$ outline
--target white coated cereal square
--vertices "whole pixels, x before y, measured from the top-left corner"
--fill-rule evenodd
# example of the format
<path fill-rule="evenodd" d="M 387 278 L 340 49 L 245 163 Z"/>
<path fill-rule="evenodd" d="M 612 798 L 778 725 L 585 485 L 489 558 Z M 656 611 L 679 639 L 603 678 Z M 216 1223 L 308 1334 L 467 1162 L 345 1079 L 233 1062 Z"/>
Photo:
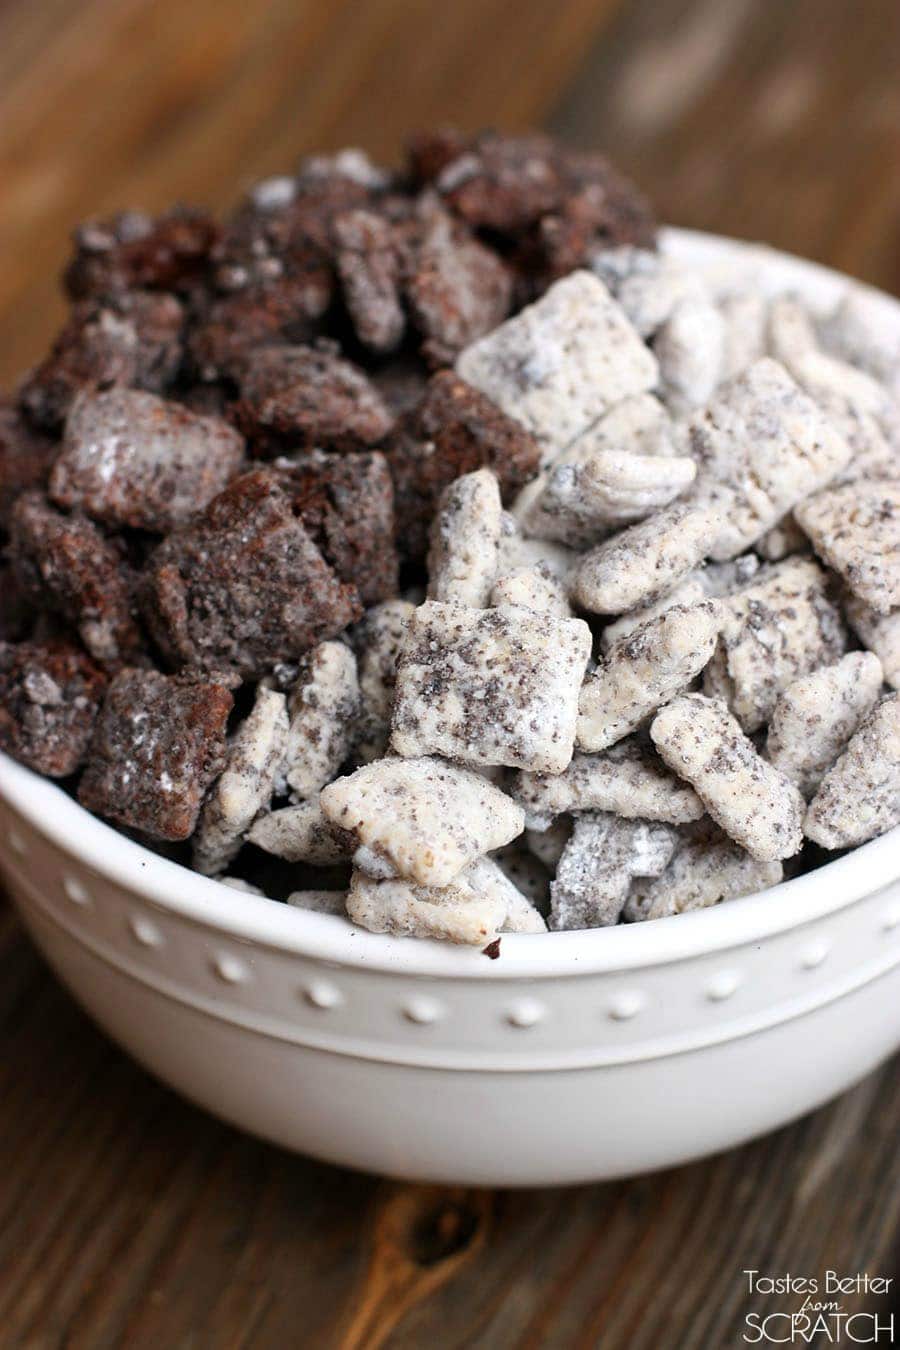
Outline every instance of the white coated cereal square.
<path fill-rule="evenodd" d="M 852 652 L 834 665 L 824 666 L 794 681 L 783 690 L 775 706 L 769 725 L 766 750 L 769 760 L 796 783 L 805 795 L 810 796 L 866 716 L 872 711 L 881 693 L 883 674 L 880 660 L 871 653 Z"/>
<path fill-rule="evenodd" d="M 591 649 L 591 633 L 586 623 L 512 606 L 483 611 L 426 601 L 412 617 L 398 667 L 392 733 L 392 748 L 402 756 L 437 754 L 471 764 L 498 765 L 560 773 L 571 760 L 574 743 L 579 691 Z"/>
<path fill-rule="evenodd" d="M 656 360 L 600 280 L 589 271 L 577 271 L 552 285 L 540 299 L 464 350 L 456 361 L 457 374 L 492 400 L 501 410 L 524 425 L 541 445 L 547 463 L 612 406 L 625 398 L 654 388 L 658 375 Z"/>
<path fill-rule="evenodd" d="M 795 514 L 798 523 L 809 537 L 818 556 L 842 576 L 851 592 L 874 611 L 884 614 L 900 605 L 900 481 L 872 481 L 864 480 L 822 492 L 796 507 Z"/>
<path fill-rule="evenodd" d="M 520 807 L 479 773 L 430 757 L 411 759 L 388 758 L 363 767 L 323 788 L 320 799 L 324 816 L 340 829 L 351 832 L 370 858 L 383 860 L 384 868 L 424 886 L 445 886 L 475 859 L 510 842 L 522 832 L 525 818 Z"/>
<path fill-rule="evenodd" d="M 429 576 L 428 593 L 431 599 L 481 608 L 487 605 L 499 564 L 499 549 L 503 526 L 503 510 L 497 477 L 487 468 L 457 478 L 443 492 L 431 530 L 431 540 L 427 563 Z"/>
<path fill-rule="evenodd" d="M 852 847 L 882 834 L 900 823 L 900 695 L 892 694 L 881 702 L 859 728 L 840 757 L 827 773 L 809 807 L 803 830 L 808 838 L 828 849 Z"/>

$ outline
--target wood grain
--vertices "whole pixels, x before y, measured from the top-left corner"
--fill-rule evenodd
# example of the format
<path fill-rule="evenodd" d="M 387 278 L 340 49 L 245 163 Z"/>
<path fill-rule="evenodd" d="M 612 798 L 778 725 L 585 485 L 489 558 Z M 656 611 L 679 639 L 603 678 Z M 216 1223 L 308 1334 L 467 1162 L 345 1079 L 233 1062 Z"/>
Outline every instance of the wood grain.
<path fill-rule="evenodd" d="M 619 1184 L 534 1192 L 489 1192 L 395 1185 L 290 1156 L 221 1125 L 158 1086 L 97 1033 L 43 968 L 10 912 L 0 907 L 0 1347 L 4 1350 L 216 1350 L 525 1348 L 603 1346 L 604 1350 L 724 1350 L 740 1346 L 744 1316 L 776 1305 L 747 1293 L 742 1270 L 875 1272 L 900 1278 L 900 1077 L 896 1060 L 835 1103 L 771 1137 L 704 1163 Z M 58 317 L 51 278 L 63 254 L 68 221 L 132 201 L 156 207 L 179 195 L 222 205 L 251 177 L 285 167 L 305 149 L 357 141 L 392 156 L 408 126 L 446 119 L 518 127 L 543 118 L 577 142 L 608 147 L 654 194 L 668 220 L 770 241 L 900 290 L 900 9 L 894 0 L 778 0 L 568 0 L 549 11 L 536 0 L 461 0 L 443 7 L 392 0 L 175 4 L 175 0 L 5 0 L 0 10 L 0 366 L 9 376 L 37 353 Z M 844 1306 L 888 1310 L 861 1296 Z"/>
<path fill-rule="evenodd" d="M 157 209 L 179 199 L 223 208 L 255 177 L 290 169 L 303 152 L 362 143 L 375 155 L 395 161 L 411 128 L 447 119 L 472 129 L 489 122 L 520 128 L 540 121 L 618 0 L 567 0 L 554 7 L 552 23 L 541 0 L 458 0 L 439 6 L 424 0 L 212 0 L 77 0 L 9 0 L 0 10 L 0 387 L 12 381 L 43 352 L 63 313 L 56 278 L 67 253 L 69 229 L 81 218 L 131 205 Z M 479 53 L 502 53 L 502 59 L 477 59 Z"/>

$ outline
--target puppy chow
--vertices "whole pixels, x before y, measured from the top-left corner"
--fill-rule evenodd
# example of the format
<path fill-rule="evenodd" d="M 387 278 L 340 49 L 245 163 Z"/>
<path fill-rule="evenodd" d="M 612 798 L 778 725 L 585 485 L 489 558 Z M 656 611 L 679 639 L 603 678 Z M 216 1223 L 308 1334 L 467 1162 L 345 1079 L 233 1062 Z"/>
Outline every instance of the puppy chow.
<path fill-rule="evenodd" d="M 731 838 L 760 862 L 771 862 L 793 856 L 801 847 L 804 804 L 801 794 L 788 777 L 762 759 L 724 703 L 698 694 L 682 695 L 657 714 L 649 730 L 655 746 L 671 771 L 691 784 L 710 815 Z"/>
<path fill-rule="evenodd" d="M 334 778 L 347 758 L 353 745 L 360 705 L 360 694 L 354 652 L 341 642 L 328 641 L 320 644 L 311 651 L 302 663 L 298 679 L 288 699 L 289 729 L 286 736 L 278 777 L 279 786 L 286 785 L 299 800 L 312 798 Z"/>
<path fill-rule="evenodd" d="M 171 677 L 152 670 L 126 669 L 111 682 L 99 715 L 77 795 L 82 805 L 116 823 L 154 838 L 171 841 L 186 839 L 194 832 L 205 792 L 226 765 L 225 727 L 233 704 L 232 694 L 222 681 L 193 671 Z"/>
<path fill-rule="evenodd" d="M 498 569 L 503 510 L 497 479 L 489 469 L 482 469 L 456 479 L 442 494 L 432 527 L 431 544 L 428 557 L 429 595 L 434 600 L 479 608 L 487 606 Z"/>
<path fill-rule="evenodd" d="M 523 812 L 510 798 L 475 772 L 431 757 L 410 759 L 388 758 L 366 766 L 324 788 L 320 797 L 323 813 L 331 823 L 354 834 L 358 844 L 391 866 L 399 875 L 424 886 L 445 886 L 476 858 L 513 840 L 523 829 Z"/>
<path fill-rule="evenodd" d="M 797 522 L 809 537 L 818 556 L 841 576 L 854 596 L 877 613 L 884 614 L 900 605 L 900 480 L 859 482 L 827 490 L 798 505 L 794 512 Z"/>
<path fill-rule="evenodd" d="M 412 615 L 398 666 L 391 743 L 398 755 L 439 754 L 473 764 L 505 766 L 560 773 L 571 759 L 575 735 L 578 695 L 591 647 L 591 632 L 582 620 L 559 619 L 520 606 L 481 611 L 429 601 Z"/>
<path fill-rule="evenodd" d="M 844 751 L 825 775 L 806 813 L 804 832 L 809 839 L 828 849 L 853 847 L 887 831 L 900 823 L 900 695 L 891 694 L 874 709 L 855 733 Z"/>
<path fill-rule="evenodd" d="M 832 666 L 823 666 L 789 684 L 779 695 L 769 722 L 766 750 L 768 760 L 793 780 L 806 796 L 810 796 L 863 720 L 874 707 L 880 696 L 883 678 L 881 663 L 872 652 L 852 652 Z"/>
<path fill-rule="evenodd" d="M 258 814 L 269 805 L 278 771 L 284 755 L 288 730 L 288 717 L 284 695 L 260 685 L 253 708 L 229 742 L 223 771 L 206 797 L 193 841 L 193 866 L 200 872 L 210 875 L 223 871 L 237 854 L 247 831 Z"/>
<path fill-rule="evenodd" d="M 197 516 L 236 473 L 243 457 L 243 441 L 233 428 L 219 418 L 198 416 L 182 406 L 139 391 L 118 389 L 80 397 L 67 418 L 62 448 L 50 476 L 50 494 L 61 507 L 80 508 L 104 523 L 165 533 Z"/>
<path fill-rule="evenodd" d="M 622 915 L 627 923 L 668 917 L 705 908 L 776 885 L 782 879 L 783 867 L 779 861 L 759 862 L 720 832 L 709 822 L 701 822 L 691 836 L 680 841 L 668 866 L 656 877 L 636 879 L 632 886 Z"/>
<path fill-rule="evenodd" d="M 627 901 L 633 877 L 659 875 L 669 862 L 677 842 L 677 833 L 671 826 L 618 818 L 607 813 L 587 813 L 576 818 L 572 834 L 561 856 L 551 888 L 550 928 L 556 931 L 610 926 L 618 922 Z"/>
<path fill-rule="evenodd" d="M 398 658 L 404 642 L 408 624 L 416 608 L 407 600 L 395 599 L 386 601 L 370 609 L 351 634 L 351 640 L 357 653 L 360 707 L 354 753 L 361 762 L 366 763 L 384 757 L 388 745 Z"/>
<path fill-rule="evenodd" d="M 17 644 L 2 641 L 0 645 L 0 748 L 33 770 L 53 778 L 65 778 L 78 769 L 86 756 L 106 682 L 104 674 L 82 651 L 62 642 L 24 642 Z"/>
<path fill-rule="evenodd" d="M 291 863 L 302 863 L 323 867 L 349 861 L 355 849 L 353 837 L 326 820 L 317 797 L 258 815 L 247 832 L 246 838 L 248 842 Z"/>
<path fill-rule="evenodd" d="M 540 562 L 531 567 L 519 567 L 498 578 L 491 591 L 490 604 L 493 608 L 506 605 L 521 606 L 562 619 L 574 617 L 568 597 L 567 589 L 546 563 Z"/>
<path fill-rule="evenodd" d="M 540 443 L 545 463 L 551 460 L 617 401 L 654 388 L 658 374 L 656 361 L 601 282 L 589 272 L 579 271 L 554 284 L 540 300 L 464 350 L 455 364 L 460 376 L 492 399 L 504 412 L 520 421 Z"/>

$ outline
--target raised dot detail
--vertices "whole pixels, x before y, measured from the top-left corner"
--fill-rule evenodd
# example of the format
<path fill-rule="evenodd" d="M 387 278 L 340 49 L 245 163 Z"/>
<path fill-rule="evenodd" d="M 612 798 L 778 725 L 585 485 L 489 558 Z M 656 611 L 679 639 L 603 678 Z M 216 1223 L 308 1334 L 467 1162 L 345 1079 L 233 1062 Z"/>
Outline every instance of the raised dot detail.
<path fill-rule="evenodd" d="M 830 950 L 830 944 L 824 940 L 819 940 L 808 947 L 801 956 L 801 967 L 806 970 L 813 970 L 821 966 L 828 957 Z"/>
<path fill-rule="evenodd" d="M 891 932 L 900 927 L 900 905 L 896 905 L 887 911 L 884 920 L 884 931 Z"/>
<path fill-rule="evenodd" d="M 10 829 L 8 835 L 8 843 L 13 852 L 20 856 L 24 856 L 28 850 L 25 841 L 19 832 L 14 829 Z"/>
<path fill-rule="evenodd" d="M 131 919 L 130 926 L 133 936 L 141 945 L 151 948 L 160 947 L 163 943 L 163 936 L 157 926 L 148 919 L 139 916 Z"/>
<path fill-rule="evenodd" d="M 213 964 L 214 971 L 220 979 L 227 983 L 235 985 L 248 982 L 250 975 L 249 970 L 245 963 L 236 957 L 226 954 L 216 957 Z"/>
<path fill-rule="evenodd" d="M 307 1002 L 314 1007 L 321 1010 L 330 1010 L 341 1005 L 344 1000 L 341 991 L 331 981 L 317 980 L 308 985 L 304 991 L 304 996 Z"/>
<path fill-rule="evenodd" d="M 506 1018 L 510 1025 L 519 1029 L 528 1029 L 543 1020 L 546 1014 L 546 1010 L 542 1004 L 533 999 L 525 998 L 512 1005 L 506 1014 Z"/>
<path fill-rule="evenodd" d="M 627 1021 L 638 1015 L 645 1006 L 646 1002 L 644 995 L 636 991 L 627 991 L 616 996 L 611 1000 L 608 1010 L 610 1018 L 617 1021 Z"/>
<path fill-rule="evenodd" d="M 426 997 L 417 997 L 410 1000 L 404 1005 L 403 1014 L 407 1020 L 418 1025 L 430 1025 L 438 1021 L 442 1015 L 443 1011 L 442 1005 L 436 1000 Z"/>
<path fill-rule="evenodd" d="M 715 974 L 709 981 L 706 987 L 706 995 L 709 1000 L 715 1002 L 724 1001 L 733 996 L 741 984 L 741 977 L 734 971 L 724 970 Z"/>
<path fill-rule="evenodd" d="M 68 899 L 73 903 L 80 906 L 88 906 L 91 902 L 90 897 L 86 889 L 80 881 L 73 877 L 66 877 L 63 882 L 63 890 Z"/>

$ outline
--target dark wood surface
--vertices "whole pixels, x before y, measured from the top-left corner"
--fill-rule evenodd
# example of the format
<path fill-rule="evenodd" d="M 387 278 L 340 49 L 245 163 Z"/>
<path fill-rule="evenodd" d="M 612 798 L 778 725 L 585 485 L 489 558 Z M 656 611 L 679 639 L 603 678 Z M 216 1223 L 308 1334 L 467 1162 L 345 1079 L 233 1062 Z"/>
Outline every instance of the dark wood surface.
<path fill-rule="evenodd" d="M 769 1138 L 697 1165 L 618 1184 L 539 1192 L 464 1191 L 397 1185 L 287 1155 L 218 1124 L 155 1083 L 99 1034 L 46 972 L 8 908 L 0 907 L 0 1347 L 165 1350 L 289 1350 L 293 1347 L 609 1347 L 613 1350 L 740 1347 L 745 1314 L 774 1306 L 747 1293 L 742 1270 L 900 1274 L 900 1081 L 895 1060 L 831 1106 Z M 387 0 L 353 3 L 213 0 L 0 0 L 0 371 L 7 379 L 38 353 L 59 317 L 51 274 L 63 257 L 68 223 L 92 210 L 127 204 L 158 206 L 176 196 L 223 204 L 251 177 L 289 165 L 304 149 L 356 141 L 392 156 L 406 127 L 436 119 L 519 127 L 544 122 L 580 143 L 605 145 L 654 194 L 666 219 L 770 242 L 829 262 L 896 291 L 900 283 L 900 5 L 886 0 L 557 0 L 457 0 L 446 6 Z M 844 1308 L 888 1309 L 861 1294 Z"/>

